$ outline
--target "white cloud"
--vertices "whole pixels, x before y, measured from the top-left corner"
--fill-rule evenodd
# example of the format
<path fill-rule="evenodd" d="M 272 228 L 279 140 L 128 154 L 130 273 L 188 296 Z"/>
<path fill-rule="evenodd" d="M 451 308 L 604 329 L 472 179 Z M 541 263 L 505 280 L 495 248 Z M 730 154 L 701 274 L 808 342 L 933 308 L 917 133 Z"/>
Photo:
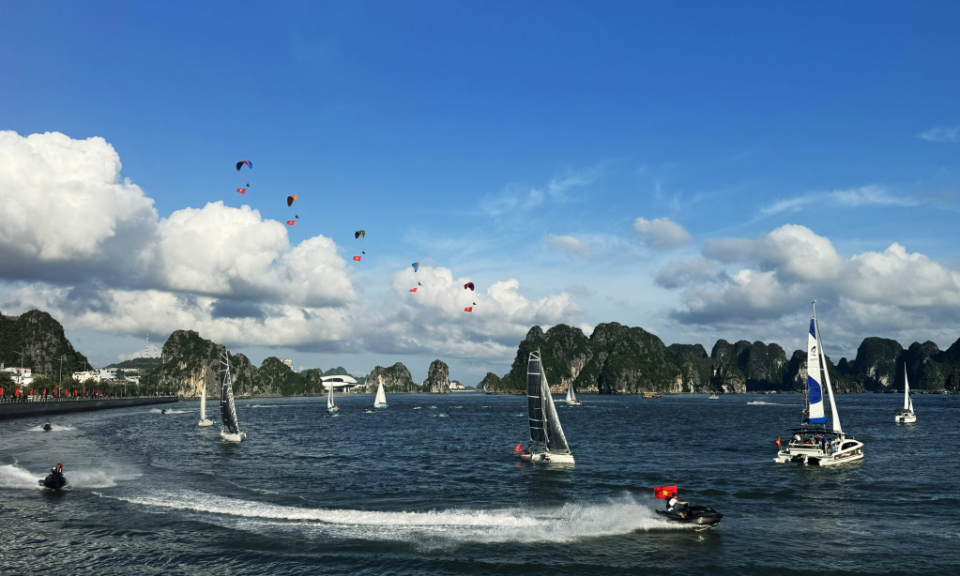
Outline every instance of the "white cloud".
<path fill-rule="evenodd" d="M 794 212 L 799 211 L 812 204 L 819 203 L 835 206 L 850 207 L 879 206 L 915 206 L 921 204 L 918 199 L 908 196 L 896 196 L 891 194 L 883 188 L 875 185 L 870 185 L 856 188 L 819 193 L 813 193 L 786 199 L 778 200 L 759 209 L 759 217 L 767 217 L 786 212 Z"/>
<path fill-rule="evenodd" d="M 678 247 L 687 244 L 691 238 L 688 232 L 680 225 L 667 218 L 659 218 L 650 220 L 640 217 L 634 221 L 634 228 L 646 245 L 655 249 L 664 249 Z"/>
<path fill-rule="evenodd" d="M 667 288 L 676 288 L 687 285 L 716 279 L 722 271 L 722 267 L 715 262 L 702 257 L 697 257 L 672 261 L 659 271 L 655 279 L 657 285 Z"/>
<path fill-rule="evenodd" d="M 546 237 L 547 244 L 577 258 L 587 258 L 589 255 L 589 251 L 586 245 L 580 240 L 572 236 L 566 235 L 557 236 L 549 233 Z"/>
<path fill-rule="evenodd" d="M 918 138 L 931 142 L 944 143 L 951 143 L 960 141 L 960 127 L 938 126 L 917 134 Z"/>

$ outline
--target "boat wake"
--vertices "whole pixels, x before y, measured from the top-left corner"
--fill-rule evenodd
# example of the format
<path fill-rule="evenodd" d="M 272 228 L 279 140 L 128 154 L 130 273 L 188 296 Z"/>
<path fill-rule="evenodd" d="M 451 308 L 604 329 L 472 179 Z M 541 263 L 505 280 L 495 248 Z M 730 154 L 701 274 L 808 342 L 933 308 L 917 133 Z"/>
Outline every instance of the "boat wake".
<path fill-rule="evenodd" d="M 781 406 L 786 405 L 786 404 L 771 402 L 764 401 L 760 400 L 755 400 L 753 401 L 749 401 L 748 400 L 747 405 L 760 405 Z"/>
<path fill-rule="evenodd" d="M 532 543 L 547 542 L 562 543 L 597 537 L 626 534 L 638 531 L 687 528 L 659 520 L 652 508 L 629 496 L 594 504 L 566 504 L 560 507 L 540 509 L 522 507 L 486 510 L 455 509 L 420 512 L 403 512 L 297 507 L 223 497 L 192 491 L 180 491 L 137 497 L 110 497 L 138 505 L 179 510 L 209 515 L 205 519 L 213 524 L 265 534 L 288 533 L 324 538 L 419 542 L 429 547 L 453 544 L 515 542 Z"/>
<path fill-rule="evenodd" d="M 108 488 L 117 486 L 118 482 L 135 479 L 141 475 L 134 471 L 123 472 L 112 469 L 80 469 L 72 470 L 66 466 L 65 475 L 69 483 L 67 488 Z M 47 475 L 48 471 L 32 472 L 17 465 L 0 465 L 0 487 L 4 488 L 25 489 L 43 489 L 38 484 L 38 480 Z"/>
<path fill-rule="evenodd" d="M 63 426 L 55 424 L 51 424 L 51 432 L 73 431 L 76 429 L 71 426 Z M 36 432 L 44 432 L 43 425 L 39 425 L 29 429 L 29 431 Z"/>
<path fill-rule="evenodd" d="M 159 409 L 155 408 L 150 410 L 151 413 L 161 414 L 165 410 L 165 415 L 176 414 L 185 414 L 191 411 L 186 410 L 168 409 Z"/>

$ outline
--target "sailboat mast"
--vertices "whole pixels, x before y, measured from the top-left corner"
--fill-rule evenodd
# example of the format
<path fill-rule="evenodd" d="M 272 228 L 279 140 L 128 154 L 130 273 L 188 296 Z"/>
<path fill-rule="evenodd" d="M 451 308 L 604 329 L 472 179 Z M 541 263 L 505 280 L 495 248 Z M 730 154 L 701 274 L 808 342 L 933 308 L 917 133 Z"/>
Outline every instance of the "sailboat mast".
<path fill-rule="evenodd" d="M 816 316 L 815 301 L 813 303 L 813 312 L 817 343 L 819 348 L 822 367 L 831 407 L 833 431 L 838 434 L 842 433 L 841 425 L 840 423 L 829 373 L 826 355 L 824 351 L 819 327 Z"/>

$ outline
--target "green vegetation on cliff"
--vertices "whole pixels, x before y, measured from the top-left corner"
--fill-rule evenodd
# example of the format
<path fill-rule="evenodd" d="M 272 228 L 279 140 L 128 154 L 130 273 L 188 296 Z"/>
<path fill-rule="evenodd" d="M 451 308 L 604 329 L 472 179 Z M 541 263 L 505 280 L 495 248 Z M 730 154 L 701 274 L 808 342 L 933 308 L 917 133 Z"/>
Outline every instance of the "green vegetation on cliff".
<path fill-rule="evenodd" d="M 88 365 L 86 357 L 75 350 L 65 335 L 62 325 L 46 312 L 32 310 L 18 316 L 5 316 L 0 313 L 0 361 L 8 365 L 31 367 L 34 374 L 52 376 L 59 379 L 61 372 L 61 357 L 63 358 L 62 373 L 67 378 L 74 372 L 86 370 Z M 21 358 L 20 352 L 26 352 Z"/>

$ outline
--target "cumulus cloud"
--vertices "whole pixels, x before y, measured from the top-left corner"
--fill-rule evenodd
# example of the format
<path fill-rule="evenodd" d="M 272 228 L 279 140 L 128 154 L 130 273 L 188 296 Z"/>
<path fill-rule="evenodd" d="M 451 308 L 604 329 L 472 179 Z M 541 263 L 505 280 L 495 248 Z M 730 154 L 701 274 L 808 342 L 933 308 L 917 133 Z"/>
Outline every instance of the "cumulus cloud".
<path fill-rule="evenodd" d="M 655 249 L 664 249 L 678 247 L 687 244 L 691 238 L 688 232 L 680 225 L 667 218 L 659 218 L 650 220 L 640 217 L 634 221 L 634 228 L 646 245 Z"/>
<path fill-rule="evenodd" d="M 960 127 L 938 126 L 917 134 L 917 137 L 926 141 L 938 143 L 952 143 L 960 141 Z"/>
<path fill-rule="evenodd" d="M 721 239 L 707 242 L 702 251 L 703 259 L 677 260 L 661 270 L 658 285 L 680 290 L 683 307 L 673 310 L 671 316 L 681 324 L 721 327 L 759 325 L 774 319 L 790 317 L 805 310 L 811 300 L 817 299 L 833 309 L 834 317 L 867 329 L 879 330 L 896 324 L 900 331 L 942 324 L 942 319 L 960 317 L 960 274 L 918 253 L 911 253 L 895 242 L 881 252 L 866 252 L 849 257 L 839 255 L 829 240 L 802 226 L 786 225 L 755 239 Z M 733 266 L 733 270 L 718 271 L 719 267 Z"/>
<path fill-rule="evenodd" d="M 475 293 L 463 291 L 464 278 L 454 279 L 450 269 L 425 266 L 416 275 L 411 268 L 394 276 L 388 293 L 359 298 L 350 269 L 332 240 L 321 235 L 291 245 L 285 225 L 264 218 L 251 207 L 231 208 L 219 202 L 177 210 L 161 219 L 143 189 L 120 176 L 121 162 L 115 149 L 100 137 L 77 141 L 57 132 L 23 137 L 13 132 L 0 132 L 0 203 L 4 208 L 4 222 L 0 229 L 0 309 L 9 314 L 37 308 L 50 312 L 69 327 L 125 334 L 168 333 L 178 329 L 198 330 L 205 337 L 231 345 L 278 346 L 314 351 L 425 352 L 479 359 L 510 360 L 517 342 L 533 324 L 549 325 L 582 320 L 580 310 L 567 292 L 530 300 L 521 294 L 518 280 L 500 280 Z M 556 195 L 579 182 L 557 181 L 529 201 L 542 201 L 543 194 Z M 416 295 L 407 291 L 419 280 L 424 285 Z M 474 314 L 462 311 L 476 301 Z"/>

